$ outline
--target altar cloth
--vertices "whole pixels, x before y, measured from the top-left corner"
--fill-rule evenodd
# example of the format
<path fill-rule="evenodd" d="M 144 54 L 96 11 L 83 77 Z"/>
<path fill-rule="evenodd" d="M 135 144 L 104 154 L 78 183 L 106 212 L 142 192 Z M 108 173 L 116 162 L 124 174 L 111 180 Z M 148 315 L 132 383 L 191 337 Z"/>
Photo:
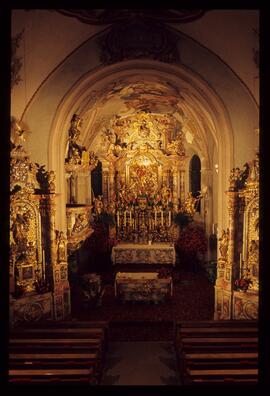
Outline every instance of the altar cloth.
<path fill-rule="evenodd" d="M 157 272 L 144 272 L 140 273 L 122 272 L 117 272 L 115 279 L 115 296 L 118 297 L 124 301 L 148 301 L 159 302 L 163 301 L 166 297 L 172 296 L 173 288 L 172 278 L 173 277 L 169 276 L 162 278 L 159 277 Z"/>

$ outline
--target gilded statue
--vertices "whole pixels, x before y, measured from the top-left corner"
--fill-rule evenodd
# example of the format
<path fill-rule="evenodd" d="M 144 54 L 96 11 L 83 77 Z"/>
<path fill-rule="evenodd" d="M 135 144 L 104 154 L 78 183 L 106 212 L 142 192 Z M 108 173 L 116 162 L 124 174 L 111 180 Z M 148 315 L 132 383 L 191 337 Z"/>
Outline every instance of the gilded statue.
<path fill-rule="evenodd" d="M 191 216 L 192 216 L 195 214 L 196 208 L 198 202 L 201 197 L 202 196 L 197 197 L 193 197 L 193 193 L 192 192 L 188 192 L 188 194 L 184 204 L 184 211 Z"/>
<path fill-rule="evenodd" d="M 16 212 L 13 221 L 11 228 L 13 238 L 16 244 L 20 245 L 25 244 L 26 244 L 27 240 L 27 232 L 29 231 L 31 214 L 30 210 L 26 211 L 27 212 L 22 213 L 19 211 Z"/>
<path fill-rule="evenodd" d="M 57 262 L 66 261 L 66 241 L 63 230 L 62 232 L 61 230 L 60 232 L 56 230 L 56 235 L 57 253 Z"/>
<path fill-rule="evenodd" d="M 231 169 L 229 180 L 229 188 L 230 190 L 234 190 L 238 188 L 239 181 L 241 181 L 242 175 L 242 173 L 239 167 Z"/>
<path fill-rule="evenodd" d="M 67 162 L 71 163 L 76 165 L 81 163 L 82 153 L 84 151 L 86 151 L 86 148 L 81 146 L 77 142 L 79 138 L 80 134 L 80 130 L 79 129 L 81 125 L 81 121 L 80 117 L 76 114 L 74 114 L 72 118 L 70 128 L 68 132 L 69 135 L 68 140 L 68 145 Z"/>
<path fill-rule="evenodd" d="M 47 176 L 47 180 L 48 186 L 49 191 L 54 192 L 55 190 L 55 172 L 53 171 L 49 171 Z"/>
<path fill-rule="evenodd" d="M 100 195 L 99 194 L 97 198 L 94 198 L 94 201 L 95 213 L 99 215 L 102 213 L 104 206 L 102 199 L 102 196 Z"/>
<path fill-rule="evenodd" d="M 80 213 L 80 214 L 77 215 L 75 221 L 72 231 L 72 233 L 76 233 L 82 231 L 88 224 L 87 218 L 86 218 L 85 214 Z"/>
<path fill-rule="evenodd" d="M 164 185 L 161 190 L 162 201 L 165 203 L 169 203 L 167 202 L 170 201 L 171 195 L 171 189 L 165 185 Z"/>
<path fill-rule="evenodd" d="M 219 249 L 221 256 L 222 259 L 226 260 L 227 256 L 229 240 L 229 229 L 225 230 L 227 231 L 223 230 L 222 229 L 222 233 L 220 238 L 219 239 Z"/>

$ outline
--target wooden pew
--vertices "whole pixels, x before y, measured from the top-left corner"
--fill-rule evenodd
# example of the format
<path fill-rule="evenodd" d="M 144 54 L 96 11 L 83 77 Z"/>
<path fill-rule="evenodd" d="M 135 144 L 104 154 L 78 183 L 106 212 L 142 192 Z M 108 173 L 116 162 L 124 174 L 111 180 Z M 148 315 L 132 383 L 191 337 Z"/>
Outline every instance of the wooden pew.
<path fill-rule="evenodd" d="M 91 385 L 96 385 L 96 379 L 91 368 L 87 369 L 38 369 L 34 370 L 32 368 L 28 369 L 9 369 L 9 382 L 15 384 L 46 384 L 54 382 L 60 384 L 78 384 L 85 383 Z"/>
<path fill-rule="evenodd" d="M 102 375 L 102 370 L 104 359 L 105 347 L 107 336 L 108 322 L 76 322 L 75 326 L 67 327 L 67 322 L 62 322 L 59 327 L 59 322 L 49 323 L 49 325 L 41 328 L 39 322 L 38 326 L 33 325 L 18 329 L 13 330 L 10 335 L 9 347 L 10 353 L 10 369 L 23 369 L 26 367 L 34 369 L 79 369 L 91 368 L 98 384 Z M 16 359 L 13 358 L 16 353 Z M 75 322 L 69 322 L 74 324 Z"/>
<path fill-rule="evenodd" d="M 188 376 L 189 380 L 185 383 L 200 384 L 213 384 L 218 382 L 227 383 L 251 383 L 256 384 L 258 376 L 258 368 L 241 368 L 239 369 L 207 369 L 203 370 L 191 369 L 188 370 Z"/>
<path fill-rule="evenodd" d="M 203 321 L 201 322 L 177 322 L 175 330 L 175 345 L 178 363 L 179 368 L 183 383 L 202 384 L 216 383 L 225 381 L 227 383 L 256 383 L 258 374 L 258 325 L 257 321 Z"/>

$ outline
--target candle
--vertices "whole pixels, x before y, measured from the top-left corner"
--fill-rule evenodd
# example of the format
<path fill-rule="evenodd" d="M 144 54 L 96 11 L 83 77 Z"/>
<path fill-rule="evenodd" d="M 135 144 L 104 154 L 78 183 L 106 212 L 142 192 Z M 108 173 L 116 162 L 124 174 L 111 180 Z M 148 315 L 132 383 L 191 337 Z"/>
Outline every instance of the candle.
<path fill-rule="evenodd" d="M 126 211 L 124 211 L 124 226 L 126 226 Z"/>
<path fill-rule="evenodd" d="M 130 210 L 130 224 L 132 219 L 132 214 Z"/>
<path fill-rule="evenodd" d="M 215 227 L 213 222 L 212 227 L 212 234 L 215 234 Z"/>
<path fill-rule="evenodd" d="M 171 225 L 171 211 L 169 211 L 169 228 Z"/>
<path fill-rule="evenodd" d="M 157 212 L 155 208 L 155 225 L 156 227 L 157 219 Z"/>
<path fill-rule="evenodd" d="M 117 225 L 119 228 L 119 222 L 120 224 L 119 217 L 119 212 L 117 212 Z"/>
<path fill-rule="evenodd" d="M 163 211 L 161 211 L 161 224 L 163 227 Z"/>

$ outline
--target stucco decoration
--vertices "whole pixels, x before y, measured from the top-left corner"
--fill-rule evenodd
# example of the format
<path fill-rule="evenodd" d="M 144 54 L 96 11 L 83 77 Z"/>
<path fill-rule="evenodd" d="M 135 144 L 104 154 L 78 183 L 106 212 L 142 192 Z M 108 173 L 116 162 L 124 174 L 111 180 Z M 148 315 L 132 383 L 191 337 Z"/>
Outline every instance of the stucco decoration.
<path fill-rule="evenodd" d="M 148 9 L 59 9 L 57 11 L 65 15 L 77 18 L 79 20 L 84 23 L 98 25 L 108 24 L 130 20 L 137 18 L 143 18 L 149 21 L 161 21 L 171 23 L 185 23 L 193 21 L 201 17 L 205 14 L 206 10 L 160 10 L 156 9 L 152 10 Z"/>
<path fill-rule="evenodd" d="M 126 23 L 116 24 L 111 27 L 108 33 L 100 37 L 99 41 L 101 50 L 100 60 L 105 64 L 109 64 L 125 60 L 131 59 L 148 58 L 170 63 L 179 61 L 179 55 L 177 47 L 178 36 L 164 25 L 155 22 L 150 24 L 148 21 L 136 20 L 134 21 L 127 21 Z"/>
<path fill-rule="evenodd" d="M 22 57 L 18 56 L 17 54 L 17 50 L 20 46 L 21 41 L 24 33 L 24 31 L 19 32 L 13 39 L 12 37 L 11 48 L 11 89 L 13 89 L 15 85 L 19 84 L 19 82 L 23 80 L 22 79 L 20 75 L 20 73 L 22 66 Z"/>

